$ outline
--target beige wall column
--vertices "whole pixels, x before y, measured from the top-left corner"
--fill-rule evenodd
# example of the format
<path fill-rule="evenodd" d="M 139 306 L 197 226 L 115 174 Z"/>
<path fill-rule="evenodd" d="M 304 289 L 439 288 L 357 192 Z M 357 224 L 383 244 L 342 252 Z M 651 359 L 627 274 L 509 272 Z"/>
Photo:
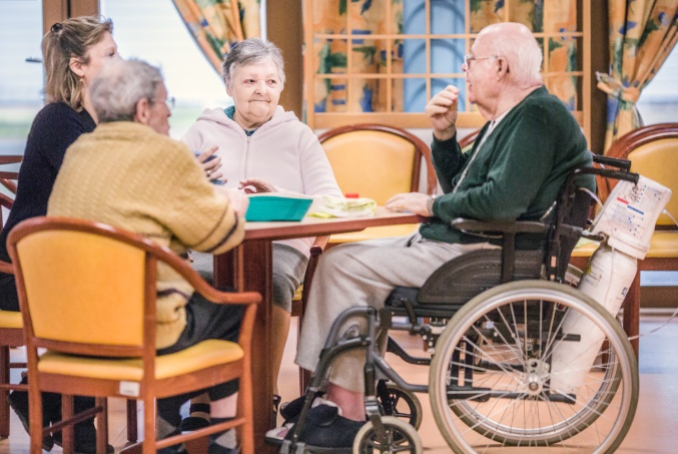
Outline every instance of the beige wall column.
<path fill-rule="evenodd" d="M 99 14 L 99 5 L 98 0 L 43 0 L 43 34 L 47 32 L 52 25 L 67 18 L 88 15 L 94 15 Z"/>

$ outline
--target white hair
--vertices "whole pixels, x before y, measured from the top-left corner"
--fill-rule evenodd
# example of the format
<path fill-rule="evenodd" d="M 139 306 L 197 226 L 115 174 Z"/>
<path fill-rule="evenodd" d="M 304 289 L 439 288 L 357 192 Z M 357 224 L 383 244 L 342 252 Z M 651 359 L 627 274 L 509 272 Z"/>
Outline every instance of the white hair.
<path fill-rule="evenodd" d="M 284 87 L 285 82 L 284 63 L 280 49 L 271 42 L 263 40 L 259 38 L 249 38 L 238 43 L 232 48 L 222 66 L 222 75 L 227 87 L 232 88 L 233 76 L 237 68 L 260 62 L 270 58 L 276 66 L 281 83 Z"/>
<path fill-rule="evenodd" d="M 152 105 L 158 86 L 163 83 L 163 78 L 159 69 L 143 61 L 131 59 L 115 61 L 104 66 L 89 88 L 90 98 L 93 107 L 101 123 L 117 121 L 133 121 L 136 111 L 136 106 L 139 100 L 148 99 Z"/>
<path fill-rule="evenodd" d="M 507 62 L 511 79 L 519 88 L 527 88 L 544 83 L 541 74 L 542 51 L 532 33 L 525 25 L 517 23 L 499 23 L 483 28 L 478 35 L 477 39 L 485 38 L 484 42 L 491 54 L 505 58 Z"/>

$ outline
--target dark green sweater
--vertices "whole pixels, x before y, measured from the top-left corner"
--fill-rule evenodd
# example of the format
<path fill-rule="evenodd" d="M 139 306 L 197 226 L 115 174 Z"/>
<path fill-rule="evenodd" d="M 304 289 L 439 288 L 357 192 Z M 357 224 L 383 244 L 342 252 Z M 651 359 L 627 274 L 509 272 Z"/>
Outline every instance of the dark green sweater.
<path fill-rule="evenodd" d="M 455 137 L 445 141 L 434 140 L 432 144 L 432 154 L 437 176 L 444 193 L 433 204 L 434 219 L 421 225 L 420 232 L 424 238 L 453 243 L 465 243 L 487 241 L 486 239 L 465 234 L 448 226 L 451 220 L 460 217 L 489 221 L 530 220 L 539 220 L 556 199 L 560 189 L 569 173 L 577 167 L 590 166 L 592 162 L 585 138 L 576 120 L 561 101 L 549 94 L 543 86 L 531 93 L 508 113 L 485 140 L 480 149 L 478 147 L 490 124 L 483 127 L 471 152 L 467 156 L 462 153 Z M 478 153 L 457 191 L 453 191 L 473 153 Z M 588 175 L 580 184 L 595 191 L 595 179 Z"/>

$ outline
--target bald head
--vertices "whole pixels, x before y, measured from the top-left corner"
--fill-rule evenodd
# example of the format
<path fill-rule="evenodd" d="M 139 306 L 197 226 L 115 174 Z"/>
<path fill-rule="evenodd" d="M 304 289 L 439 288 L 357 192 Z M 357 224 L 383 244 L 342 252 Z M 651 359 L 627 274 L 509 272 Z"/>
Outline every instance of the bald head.
<path fill-rule="evenodd" d="M 509 81 L 518 88 L 525 89 L 542 84 L 542 78 L 540 73 L 542 60 L 542 52 L 536 40 L 530 30 L 522 24 L 508 22 L 495 24 L 483 28 L 477 36 L 476 42 L 483 45 L 490 54 L 506 58 L 509 70 Z"/>

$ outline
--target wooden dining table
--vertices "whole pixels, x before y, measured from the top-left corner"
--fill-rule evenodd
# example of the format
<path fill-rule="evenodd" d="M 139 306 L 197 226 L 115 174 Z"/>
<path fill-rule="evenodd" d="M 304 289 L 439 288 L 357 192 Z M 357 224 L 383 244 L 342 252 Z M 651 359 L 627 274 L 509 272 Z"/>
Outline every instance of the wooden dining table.
<path fill-rule="evenodd" d="M 214 278 L 216 286 L 229 286 L 240 291 L 256 291 L 261 293 L 263 301 L 257 312 L 254 331 L 252 365 L 253 369 L 255 453 L 260 454 L 278 452 L 278 447 L 266 445 L 264 439 L 266 431 L 276 426 L 273 414 L 273 395 L 274 379 L 272 375 L 271 352 L 272 304 L 272 241 L 292 238 L 311 237 L 358 231 L 371 227 L 405 224 L 414 224 L 422 222 L 426 219 L 416 214 L 391 212 L 379 206 L 374 216 L 353 218 L 340 218 L 322 219 L 308 216 L 298 222 L 247 222 L 244 242 L 229 253 L 214 256 Z"/>

